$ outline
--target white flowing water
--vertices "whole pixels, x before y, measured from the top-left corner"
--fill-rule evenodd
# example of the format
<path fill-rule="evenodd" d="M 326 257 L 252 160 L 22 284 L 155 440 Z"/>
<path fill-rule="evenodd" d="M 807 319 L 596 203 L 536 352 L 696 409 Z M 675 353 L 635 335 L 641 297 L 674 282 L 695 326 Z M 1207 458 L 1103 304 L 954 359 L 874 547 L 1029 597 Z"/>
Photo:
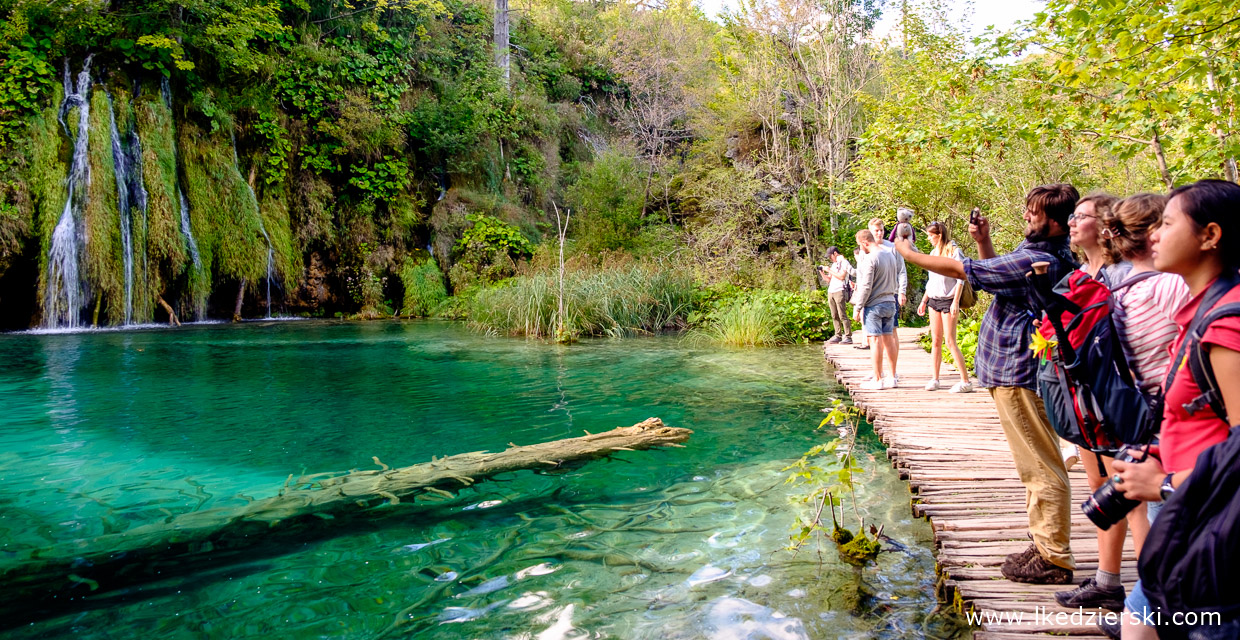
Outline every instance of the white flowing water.
<path fill-rule="evenodd" d="M 130 176 L 129 194 L 131 209 L 129 223 L 132 235 L 133 226 L 136 221 L 141 231 L 141 237 L 144 241 L 147 237 L 148 225 L 147 221 L 148 193 L 145 187 L 144 178 L 141 141 L 137 130 L 136 121 L 131 119 L 128 135 L 129 143 L 127 151 L 128 155 L 128 168 Z M 137 256 L 140 260 L 142 267 L 141 272 L 144 278 L 149 278 L 147 252 L 143 249 L 137 252 Z M 142 304 L 143 314 L 147 321 L 150 316 L 149 299 Z M 138 86 L 135 82 L 134 95 L 138 94 Z"/>
<path fill-rule="evenodd" d="M 118 194 L 118 210 L 120 225 L 124 279 L 124 313 L 123 324 L 128 325 L 133 323 L 133 305 L 134 259 L 132 241 L 132 226 L 130 196 L 131 171 L 129 159 L 121 139 L 116 121 L 114 101 L 109 92 L 108 98 L 114 171 Z"/>
<path fill-rule="evenodd" d="M 79 260 L 82 243 L 79 217 L 86 199 L 86 189 L 90 181 L 90 170 L 88 161 L 89 107 L 88 95 L 91 84 L 90 66 L 93 55 L 86 57 L 75 86 L 72 81 L 67 58 L 65 62 L 63 82 L 65 96 L 60 108 L 60 123 L 73 144 L 73 155 L 67 180 L 68 194 L 63 212 L 53 232 L 47 260 L 46 285 L 43 302 L 45 318 L 44 325 L 48 328 L 75 328 L 81 325 L 80 313 L 84 294 L 79 271 Z M 68 126 L 66 119 L 73 108 L 77 109 L 78 122 L 76 136 Z"/>
<path fill-rule="evenodd" d="M 246 186 L 252 201 L 254 205 L 260 232 L 266 242 L 267 248 L 266 273 L 266 319 L 272 319 L 272 311 L 271 285 L 274 278 L 274 252 L 272 243 L 264 225 L 256 194 L 252 185 L 241 172 L 236 145 L 235 133 L 232 133 L 232 149 L 234 156 L 234 165 Z"/>

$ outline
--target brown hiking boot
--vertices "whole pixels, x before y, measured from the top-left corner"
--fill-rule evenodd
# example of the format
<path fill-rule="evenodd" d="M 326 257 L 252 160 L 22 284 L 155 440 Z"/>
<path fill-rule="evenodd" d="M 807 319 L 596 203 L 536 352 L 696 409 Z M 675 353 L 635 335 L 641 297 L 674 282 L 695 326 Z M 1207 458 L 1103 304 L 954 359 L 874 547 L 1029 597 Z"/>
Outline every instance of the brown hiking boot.
<path fill-rule="evenodd" d="M 1006 558 L 1002 566 L 1004 572 L 1013 566 L 1025 564 L 1029 559 L 1038 554 L 1036 544 L 1030 544 L 1028 548 L 1020 552 L 1009 554 Z"/>
<path fill-rule="evenodd" d="M 1010 565 L 1004 565 L 1001 570 L 1004 577 L 1015 582 L 1038 584 L 1072 584 L 1073 571 L 1055 565 L 1036 553 L 1023 563 L 1014 563 Z"/>

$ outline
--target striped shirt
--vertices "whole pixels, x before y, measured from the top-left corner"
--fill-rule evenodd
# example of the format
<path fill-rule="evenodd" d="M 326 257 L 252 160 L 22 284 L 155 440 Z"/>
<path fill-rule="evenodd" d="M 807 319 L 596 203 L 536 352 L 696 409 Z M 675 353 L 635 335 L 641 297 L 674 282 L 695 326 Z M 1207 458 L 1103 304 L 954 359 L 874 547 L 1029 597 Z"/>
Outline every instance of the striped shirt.
<path fill-rule="evenodd" d="M 1181 275 L 1161 273 L 1119 290 L 1113 294 L 1118 306 L 1115 311 L 1114 320 L 1123 338 L 1121 342 L 1125 355 L 1141 389 L 1148 393 L 1159 392 L 1167 374 L 1167 369 L 1172 357 L 1170 349 L 1178 333 L 1178 328 L 1174 320 L 1177 312 L 1190 299 L 1189 290 Z"/>

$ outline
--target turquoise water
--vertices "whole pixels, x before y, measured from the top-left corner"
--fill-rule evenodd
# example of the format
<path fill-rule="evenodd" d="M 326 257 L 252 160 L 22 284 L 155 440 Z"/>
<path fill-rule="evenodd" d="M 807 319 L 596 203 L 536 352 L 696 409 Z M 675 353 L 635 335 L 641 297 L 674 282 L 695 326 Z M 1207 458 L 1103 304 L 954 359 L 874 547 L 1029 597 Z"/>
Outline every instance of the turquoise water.
<path fill-rule="evenodd" d="M 867 473 L 857 497 L 865 521 L 881 524 L 899 547 L 856 576 L 829 548 L 784 552 L 798 508 L 780 469 L 827 435 L 813 432 L 826 405 L 842 392 L 814 347 L 738 350 L 694 346 L 672 337 L 588 341 L 568 347 L 479 335 L 452 323 L 276 322 L 161 330 L 0 336 L 0 565 L 11 565 L 56 542 L 88 538 L 199 509 L 236 505 L 275 495 L 290 474 L 377 468 L 372 456 L 393 467 L 428 461 L 430 457 L 546 441 L 630 425 L 651 416 L 695 431 L 686 448 L 630 453 L 553 475 L 517 472 L 434 505 L 387 506 L 365 521 L 325 522 L 310 536 L 161 569 L 162 580 L 89 596 L 83 603 L 6 625 L 14 637 L 123 638 L 344 637 L 523 638 L 754 638 L 902 637 L 951 634 L 952 622 L 936 618 L 929 526 L 911 517 L 906 488 L 886 463 L 873 436 L 862 433 Z"/>

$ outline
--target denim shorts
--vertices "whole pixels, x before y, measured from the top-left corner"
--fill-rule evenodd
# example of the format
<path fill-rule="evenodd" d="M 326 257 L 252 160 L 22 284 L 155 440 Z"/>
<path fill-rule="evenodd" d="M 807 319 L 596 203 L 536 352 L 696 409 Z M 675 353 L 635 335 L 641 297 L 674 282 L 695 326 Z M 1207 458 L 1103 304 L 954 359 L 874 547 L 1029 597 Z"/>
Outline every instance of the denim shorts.
<path fill-rule="evenodd" d="M 873 336 L 892 334 L 895 328 L 895 318 L 898 307 L 894 301 L 885 301 L 863 308 L 863 324 L 866 334 Z"/>
<path fill-rule="evenodd" d="M 1144 594 L 1141 585 L 1141 581 L 1138 580 L 1125 600 L 1125 609 L 1141 616 L 1146 615 L 1150 604 L 1148 599 Z M 1151 526 L 1161 510 L 1164 503 L 1160 501 L 1147 503 L 1147 513 Z"/>

